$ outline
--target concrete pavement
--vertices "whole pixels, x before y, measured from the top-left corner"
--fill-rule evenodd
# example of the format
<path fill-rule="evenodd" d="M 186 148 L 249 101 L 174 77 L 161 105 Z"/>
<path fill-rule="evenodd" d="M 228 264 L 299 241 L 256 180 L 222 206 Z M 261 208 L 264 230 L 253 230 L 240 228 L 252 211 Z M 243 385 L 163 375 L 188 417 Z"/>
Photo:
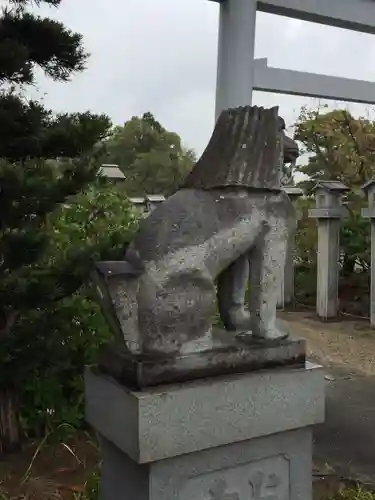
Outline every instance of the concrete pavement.
<path fill-rule="evenodd" d="M 327 371 L 326 409 L 326 423 L 317 426 L 314 430 L 314 453 L 317 460 L 325 462 L 334 468 L 337 473 L 347 478 L 354 479 L 375 488 L 375 376 L 368 376 L 357 373 L 349 373 L 342 369 L 329 367 Z"/>

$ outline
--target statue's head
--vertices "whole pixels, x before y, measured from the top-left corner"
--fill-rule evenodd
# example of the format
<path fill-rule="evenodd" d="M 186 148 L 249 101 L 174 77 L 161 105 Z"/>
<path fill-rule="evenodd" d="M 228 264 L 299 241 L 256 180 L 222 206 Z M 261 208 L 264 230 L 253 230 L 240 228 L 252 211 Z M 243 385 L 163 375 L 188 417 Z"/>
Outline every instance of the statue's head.
<path fill-rule="evenodd" d="M 286 127 L 284 119 L 281 117 L 279 117 L 279 121 L 283 136 L 283 149 L 284 163 L 292 163 L 298 158 L 300 154 L 298 144 L 291 138 L 286 135 L 285 132 Z"/>
<path fill-rule="evenodd" d="M 285 121 L 279 116 L 277 107 L 267 109 L 255 106 L 244 106 L 223 111 L 218 119 L 212 136 L 203 154 L 185 180 L 182 186 L 183 188 L 212 189 L 235 186 L 245 188 L 275 190 L 280 190 L 284 164 L 293 162 L 299 157 L 299 151 L 297 143 L 285 134 Z"/>

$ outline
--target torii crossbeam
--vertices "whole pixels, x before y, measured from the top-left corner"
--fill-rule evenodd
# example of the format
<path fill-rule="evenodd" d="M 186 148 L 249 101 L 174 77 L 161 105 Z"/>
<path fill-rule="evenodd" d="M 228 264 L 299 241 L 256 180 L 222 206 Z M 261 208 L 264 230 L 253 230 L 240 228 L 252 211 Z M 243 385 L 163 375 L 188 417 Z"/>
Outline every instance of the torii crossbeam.
<path fill-rule="evenodd" d="M 253 88 L 297 95 L 311 95 L 340 100 L 356 101 L 373 103 L 373 93 L 375 93 L 371 88 L 371 83 L 320 75 L 298 73 L 298 80 L 301 85 L 300 90 L 294 80 L 292 88 L 288 89 L 288 78 L 279 87 L 277 81 L 269 85 L 272 70 L 276 76 L 275 70 L 260 65 L 257 69 L 254 59 L 255 25 L 257 10 L 288 17 L 367 33 L 375 34 L 375 0 L 211 0 L 220 3 L 220 16 L 216 108 L 216 117 L 223 109 L 250 104 Z M 278 76 L 287 76 L 286 70 L 279 70 Z M 315 79 L 313 83 L 306 84 L 308 76 Z M 335 84 L 339 88 L 338 95 L 333 95 Z M 365 88 L 366 96 L 358 99 Z"/>
<path fill-rule="evenodd" d="M 307 97 L 375 105 L 375 83 L 373 82 L 306 72 L 269 67 L 267 63 L 267 59 L 255 59 L 253 87 L 253 90 L 290 95 L 306 96 Z"/>

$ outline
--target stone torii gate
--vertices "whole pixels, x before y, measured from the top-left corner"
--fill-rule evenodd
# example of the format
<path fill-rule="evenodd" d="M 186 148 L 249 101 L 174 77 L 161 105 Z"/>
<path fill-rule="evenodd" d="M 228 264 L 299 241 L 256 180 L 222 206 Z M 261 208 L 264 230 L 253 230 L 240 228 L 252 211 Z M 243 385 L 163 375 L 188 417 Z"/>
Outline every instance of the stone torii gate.
<path fill-rule="evenodd" d="M 216 108 L 215 113 L 217 117 L 223 109 L 251 104 L 252 90 L 258 90 L 279 93 L 334 99 L 364 103 L 375 104 L 375 83 L 345 78 L 286 70 L 267 67 L 267 60 L 254 61 L 255 23 L 257 10 L 301 20 L 309 21 L 371 34 L 375 34 L 375 0 L 211 0 L 220 3 L 220 16 L 217 79 Z"/>

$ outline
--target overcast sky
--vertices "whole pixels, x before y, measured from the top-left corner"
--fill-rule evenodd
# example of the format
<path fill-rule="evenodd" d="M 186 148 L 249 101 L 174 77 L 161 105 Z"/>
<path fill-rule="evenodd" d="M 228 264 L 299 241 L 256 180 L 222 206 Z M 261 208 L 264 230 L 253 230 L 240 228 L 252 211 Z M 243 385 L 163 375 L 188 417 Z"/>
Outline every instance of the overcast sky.
<path fill-rule="evenodd" d="M 213 129 L 219 7 L 217 3 L 205 0 L 64 0 L 59 10 L 43 8 L 41 12 L 62 21 L 71 29 L 83 33 L 86 49 L 92 54 L 86 72 L 73 78 L 70 84 L 57 84 L 42 77 L 38 78 L 38 92 L 32 91 L 34 97 L 44 95 L 45 105 L 57 111 L 90 111 L 108 114 L 116 124 L 122 124 L 132 116 L 151 111 L 166 128 L 179 133 L 185 144 L 200 153 L 205 146 Z M 267 57 L 269 66 L 308 71 L 375 81 L 375 36 L 350 32 L 265 14 L 257 13 L 256 57 Z M 278 105 L 288 125 L 292 124 L 304 103 L 315 108 L 318 102 L 313 99 L 283 96 L 256 92 L 252 103 L 268 106 Z M 366 106 L 350 105 L 349 109 L 361 114 L 366 112 Z M 346 104 L 332 103 L 337 106 Z"/>

